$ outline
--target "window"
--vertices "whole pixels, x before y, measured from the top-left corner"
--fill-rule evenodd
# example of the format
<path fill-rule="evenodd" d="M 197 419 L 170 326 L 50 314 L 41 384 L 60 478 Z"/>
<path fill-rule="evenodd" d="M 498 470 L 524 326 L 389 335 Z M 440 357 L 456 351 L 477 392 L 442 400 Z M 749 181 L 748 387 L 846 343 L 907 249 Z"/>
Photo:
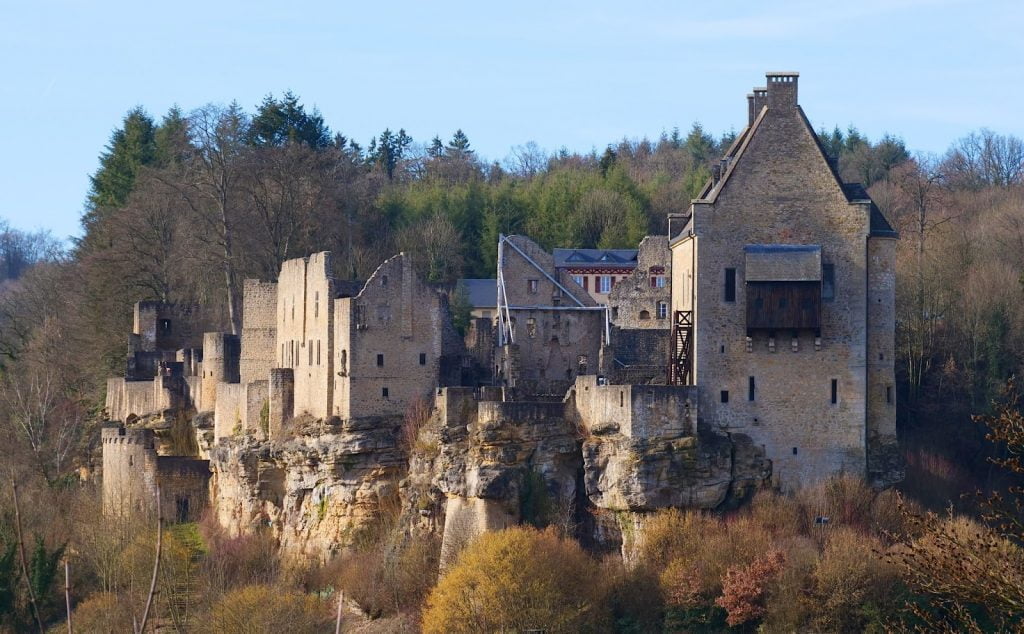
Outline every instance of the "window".
<path fill-rule="evenodd" d="M 166 336 L 171 334 L 171 320 L 167 319 L 161 319 L 160 322 L 160 330 L 162 335 Z"/>
<path fill-rule="evenodd" d="M 729 401 L 729 391 L 727 390 L 722 390 L 720 394 L 720 399 L 721 403 L 728 403 Z"/>
<path fill-rule="evenodd" d="M 537 329 L 536 320 L 533 318 L 527 318 L 527 333 L 530 338 L 535 338 L 537 334 Z"/>
<path fill-rule="evenodd" d="M 831 301 L 835 299 L 835 294 L 834 265 L 830 263 L 826 263 L 822 265 L 822 299 L 825 301 Z"/>
<path fill-rule="evenodd" d="M 389 388 L 387 387 L 383 387 L 382 390 L 382 397 L 386 399 L 389 398 Z"/>
<path fill-rule="evenodd" d="M 797 447 L 793 447 L 792 450 L 792 454 L 794 455 L 798 455 L 798 449 Z"/>
<path fill-rule="evenodd" d="M 831 379 L 831 404 L 837 404 L 837 399 L 838 395 L 837 391 L 838 383 L 836 379 Z"/>
<path fill-rule="evenodd" d="M 313 365 L 313 341 L 309 339 L 308 346 L 308 365 L 311 366 Z"/>
<path fill-rule="evenodd" d="M 755 377 L 751 376 L 748 379 L 748 401 L 755 401 Z"/>
<path fill-rule="evenodd" d="M 736 268 L 725 268 L 724 302 L 735 302 L 736 298 Z"/>
<path fill-rule="evenodd" d="M 321 364 L 320 340 L 316 340 L 316 363 L 319 367 Z"/>
<path fill-rule="evenodd" d="M 583 276 L 582 279 L 582 288 L 585 290 L 589 290 L 588 286 L 588 282 L 589 278 L 587 276 Z"/>
<path fill-rule="evenodd" d="M 603 275 L 598 277 L 599 283 L 599 293 L 605 294 L 609 293 L 612 287 L 612 277 Z"/>
<path fill-rule="evenodd" d="M 535 279 L 530 279 L 526 282 L 528 282 L 528 294 L 537 294 L 539 286 L 539 281 Z"/>
<path fill-rule="evenodd" d="M 573 280 L 578 286 L 583 287 L 584 283 L 584 277 L 580 275 L 573 275 L 572 278 Z"/>
<path fill-rule="evenodd" d="M 319 312 L 319 291 L 315 292 L 314 314 L 314 318 L 318 318 Z"/>
<path fill-rule="evenodd" d="M 664 288 L 666 284 L 665 276 L 660 275 L 658 276 L 651 276 L 651 288 Z"/>
<path fill-rule="evenodd" d="M 382 354 L 377 354 L 376 357 L 376 364 L 379 368 L 384 366 L 384 355 Z"/>
<path fill-rule="evenodd" d="M 381 279 L 381 285 L 382 287 L 386 287 L 388 286 L 388 282 L 389 280 L 387 275 L 383 275 Z"/>
<path fill-rule="evenodd" d="M 645 310 L 642 310 L 639 315 L 639 319 L 642 320 L 648 320 L 650 319 L 650 315 L 649 311 Z"/>
<path fill-rule="evenodd" d="M 291 316 L 292 321 L 296 320 L 295 319 L 295 299 L 293 295 L 292 299 Z"/>
<path fill-rule="evenodd" d="M 886 402 L 890 405 L 893 401 L 893 390 L 892 386 L 886 386 Z"/>
<path fill-rule="evenodd" d="M 426 354 L 424 353 L 420 353 L 419 356 L 419 365 L 423 366 L 426 365 Z"/>
<path fill-rule="evenodd" d="M 657 307 L 657 319 L 666 319 L 668 314 L 668 302 L 658 302 Z"/>

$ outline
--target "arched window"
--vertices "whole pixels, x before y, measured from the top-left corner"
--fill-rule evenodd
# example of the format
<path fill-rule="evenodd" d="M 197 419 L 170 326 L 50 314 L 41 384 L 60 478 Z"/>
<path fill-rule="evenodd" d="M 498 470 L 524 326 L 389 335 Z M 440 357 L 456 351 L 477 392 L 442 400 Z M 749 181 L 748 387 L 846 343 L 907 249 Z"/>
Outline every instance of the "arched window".
<path fill-rule="evenodd" d="M 648 320 L 650 319 L 650 315 L 649 311 L 645 310 L 642 310 L 639 315 L 639 319 L 642 320 Z"/>

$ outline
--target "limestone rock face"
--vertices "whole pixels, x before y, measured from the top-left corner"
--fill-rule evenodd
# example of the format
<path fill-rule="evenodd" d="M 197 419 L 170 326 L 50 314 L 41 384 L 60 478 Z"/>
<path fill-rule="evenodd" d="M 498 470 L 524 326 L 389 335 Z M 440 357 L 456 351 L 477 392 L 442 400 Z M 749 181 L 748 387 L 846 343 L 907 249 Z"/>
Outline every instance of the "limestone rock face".
<path fill-rule="evenodd" d="M 382 420 L 376 425 L 354 429 L 339 425 L 326 426 L 316 434 L 300 434 L 285 441 L 259 441 L 249 437 L 222 439 L 210 452 L 214 506 L 218 522 L 234 534 L 266 532 L 276 538 L 286 559 L 325 560 L 351 544 L 358 531 L 370 529 L 384 506 L 398 504 L 398 482 L 405 469 L 405 457 L 397 447 L 394 421 Z"/>

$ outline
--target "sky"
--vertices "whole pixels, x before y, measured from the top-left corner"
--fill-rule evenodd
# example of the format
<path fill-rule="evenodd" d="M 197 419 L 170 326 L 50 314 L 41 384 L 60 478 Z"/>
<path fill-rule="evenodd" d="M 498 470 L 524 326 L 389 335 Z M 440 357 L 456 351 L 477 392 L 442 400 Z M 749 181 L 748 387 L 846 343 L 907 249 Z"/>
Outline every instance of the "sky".
<path fill-rule="evenodd" d="M 912 151 L 942 154 L 954 140 L 982 127 L 1024 137 L 1024 3 L 1017 1 L 970 2 L 957 0 L 757 1 L 570 2 L 521 0 L 514 2 L 279 2 L 177 1 L 173 3 L 104 1 L 0 0 L 0 175 L 0 217 L 21 230 L 45 229 L 62 238 L 79 234 L 81 213 L 98 157 L 126 112 L 139 104 L 158 120 L 173 104 L 188 111 L 208 103 L 238 102 L 250 112 L 266 95 L 294 91 L 306 105 L 319 108 L 330 128 L 364 144 L 386 128 L 403 128 L 419 143 L 463 129 L 481 158 L 501 161 L 517 146 L 533 141 L 546 150 L 590 151 L 625 138 L 655 137 L 677 126 L 685 132 L 696 120 L 715 135 L 745 125 L 747 92 L 763 84 L 765 71 L 800 71 L 799 100 L 815 128 L 854 125 L 873 140 L 888 132 L 901 137 Z"/>

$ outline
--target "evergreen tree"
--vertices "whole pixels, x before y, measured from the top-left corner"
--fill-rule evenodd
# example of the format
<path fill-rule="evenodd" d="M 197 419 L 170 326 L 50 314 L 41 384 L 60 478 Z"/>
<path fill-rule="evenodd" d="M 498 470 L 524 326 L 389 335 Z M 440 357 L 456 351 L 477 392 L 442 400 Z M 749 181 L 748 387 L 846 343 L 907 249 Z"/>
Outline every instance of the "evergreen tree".
<path fill-rule="evenodd" d="M 179 107 L 175 104 L 163 118 L 154 135 L 155 164 L 160 167 L 168 167 L 182 164 L 187 157 L 190 149 L 188 122 Z"/>
<path fill-rule="evenodd" d="M 249 143 L 258 146 L 280 147 L 290 143 L 303 143 L 313 148 L 318 149 L 329 147 L 332 143 L 332 136 L 319 111 L 315 108 L 308 112 L 293 92 L 287 91 L 279 101 L 270 95 L 264 98 L 251 122 L 249 130 Z"/>
<path fill-rule="evenodd" d="M 427 153 L 430 158 L 435 159 L 441 158 L 444 154 L 445 149 L 442 140 L 436 135 L 431 141 L 427 149 Z"/>
<path fill-rule="evenodd" d="M 714 139 L 708 134 L 704 130 L 700 123 L 695 122 L 692 127 L 684 143 L 685 148 L 690 154 L 695 164 L 701 164 L 706 163 L 714 159 L 714 154 L 715 146 Z"/>
<path fill-rule="evenodd" d="M 395 170 L 413 139 L 407 135 L 404 129 L 400 129 L 397 134 L 393 133 L 387 128 L 378 138 L 373 140 L 368 148 L 367 157 L 368 162 L 381 168 L 389 179 L 393 179 Z"/>
<path fill-rule="evenodd" d="M 468 158 L 475 153 L 470 147 L 470 143 L 467 137 L 461 129 L 457 129 L 452 138 L 449 142 L 446 149 L 448 155 L 457 158 Z"/>
<path fill-rule="evenodd" d="M 83 224 L 87 229 L 102 216 L 104 208 L 123 206 L 134 187 L 136 178 L 141 167 L 153 164 L 157 159 L 156 144 L 156 127 L 151 117 L 140 107 L 136 107 L 126 114 L 121 128 L 114 131 L 105 150 L 100 156 L 100 167 L 91 178 L 91 188 L 87 203 L 88 210 L 83 218 Z"/>

